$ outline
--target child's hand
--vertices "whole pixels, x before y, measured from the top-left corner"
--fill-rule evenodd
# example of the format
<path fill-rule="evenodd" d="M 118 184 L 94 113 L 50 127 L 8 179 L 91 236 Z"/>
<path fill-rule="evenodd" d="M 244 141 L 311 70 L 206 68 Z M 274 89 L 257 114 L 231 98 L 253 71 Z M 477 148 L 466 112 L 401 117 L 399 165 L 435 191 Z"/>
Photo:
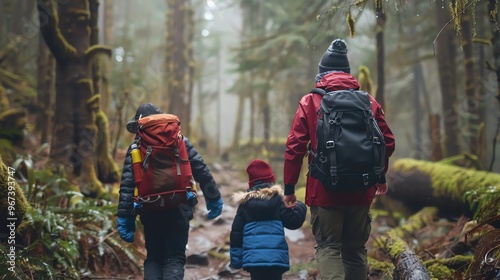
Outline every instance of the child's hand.
<path fill-rule="evenodd" d="M 286 208 L 292 208 L 296 207 L 297 203 L 296 201 L 297 201 L 295 194 L 290 194 L 292 195 L 284 195 L 283 198 L 283 202 Z"/>
<path fill-rule="evenodd" d="M 387 183 L 382 184 L 378 183 L 376 185 L 376 193 L 374 194 L 378 195 L 382 195 L 386 194 L 388 190 L 388 186 Z"/>

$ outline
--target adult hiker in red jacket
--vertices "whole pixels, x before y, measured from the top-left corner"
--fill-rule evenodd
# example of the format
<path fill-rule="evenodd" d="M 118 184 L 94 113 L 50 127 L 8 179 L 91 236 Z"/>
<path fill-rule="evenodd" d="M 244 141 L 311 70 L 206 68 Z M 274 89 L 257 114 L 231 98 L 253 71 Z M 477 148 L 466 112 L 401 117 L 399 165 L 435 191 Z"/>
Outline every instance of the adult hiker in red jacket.
<path fill-rule="evenodd" d="M 373 97 L 369 96 L 371 103 L 371 109 L 384 137 L 386 148 L 386 168 L 378 183 L 363 192 L 327 192 L 320 182 L 311 176 L 307 176 L 305 204 L 311 208 L 311 220 L 312 228 L 317 244 L 315 256 L 318 263 L 322 279 L 367 279 L 368 268 L 365 245 L 371 230 L 370 206 L 375 196 L 385 194 L 388 189 L 385 179 L 389 159 L 395 148 L 395 141 L 394 136 L 385 119 L 383 110 Z M 283 200 L 287 207 L 293 207 L 296 200 L 295 193 L 295 186 L 299 178 L 304 157 L 308 152 L 309 143 L 316 143 L 317 113 L 319 109 L 322 96 L 314 93 L 309 93 L 302 97 L 294 117 L 287 140 L 284 167 L 284 178 L 285 190 Z M 350 68 L 347 56 L 347 47 L 344 40 L 337 39 L 332 42 L 320 61 L 319 66 L 319 72 L 316 76 L 316 88 L 322 88 L 328 91 L 352 89 L 359 89 L 359 83 L 350 73 Z M 309 164 L 313 156 L 308 156 Z M 315 146 L 311 145 L 315 153 Z"/>

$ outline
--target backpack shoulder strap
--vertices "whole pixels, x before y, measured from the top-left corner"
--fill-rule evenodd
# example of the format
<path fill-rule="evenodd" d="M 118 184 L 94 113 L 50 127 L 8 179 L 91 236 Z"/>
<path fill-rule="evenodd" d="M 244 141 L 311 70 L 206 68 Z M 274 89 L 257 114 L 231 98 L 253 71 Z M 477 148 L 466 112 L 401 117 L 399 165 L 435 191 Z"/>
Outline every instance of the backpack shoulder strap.
<path fill-rule="evenodd" d="M 323 96 L 327 93 L 324 89 L 320 88 L 315 88 L 311 90 L 310 93 L 313 93 L 318 94 L 322 96 Z"/>

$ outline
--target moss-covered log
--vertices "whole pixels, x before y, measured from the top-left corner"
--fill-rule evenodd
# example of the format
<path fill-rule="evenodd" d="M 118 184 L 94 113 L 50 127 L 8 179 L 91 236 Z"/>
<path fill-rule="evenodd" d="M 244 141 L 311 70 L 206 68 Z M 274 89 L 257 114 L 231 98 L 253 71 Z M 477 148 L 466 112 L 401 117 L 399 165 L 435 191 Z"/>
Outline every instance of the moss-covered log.
<path fill-rule="evenodd" d="M 389 271 L 391 274 L 394 269 L 395 268 L 393 263 L 387 261 L 387 262 L 380 261 L 372 257 L 368 257 L 369 274 L 371 275 L 376 274 L 384 274 Z"/>
<path fill-rule="evenodd" d="M 393 279 L 419 280 L 432 279 L 427 269 L 423 264 L 421 260 L 409 247 L 402 239 L 398 237 L 393 233 L 389 233 L 385 243 L 385 247 L 392 261 L 395 266 L 393 277 Z"/>
<path fill-rule="evenodd" d="M 453 278 L 457 271 L 466 268 L 470 264 L 474 257 L 470 256 L 457 255 L 453 257 L 444 259 L 435 259 L 423 262 L 433 277 L 439 279 L 448 279 Z"/>
<path fill-rule="evenodd" d="M 410 159 L 398 159 L 393 165 L 387 176 L 390 186 L 388 194 L 391 197 L 404 202 L 408 207 L 419 209 L 426 206 L 435 206 L 444 212 L 454 215 L 464 214 L 468 216 L 473 215 L 470 207 L 463 199 L 463 195 L 467 192 L 490 186 L 500 185 L 500 174 L 463 168 L 441 163 L 437 163 Z"/>
<path fill-rule="evenodd" d="M 387 235 L 393 235 L 399 238 L 403 239 L 408 236 L 421 229 L 431 222 L 437 218 L 438 209 L 434 207 L 426 207 L 421 210 L 415 214 L 408 218 L 406 222 L 400 226 L 392 229 L 387 232 Z M 385 240 L 388 236 L 381 236 L 376 238 L 374 243 L 375 247 L 378 247 L 385 244 Z"/>

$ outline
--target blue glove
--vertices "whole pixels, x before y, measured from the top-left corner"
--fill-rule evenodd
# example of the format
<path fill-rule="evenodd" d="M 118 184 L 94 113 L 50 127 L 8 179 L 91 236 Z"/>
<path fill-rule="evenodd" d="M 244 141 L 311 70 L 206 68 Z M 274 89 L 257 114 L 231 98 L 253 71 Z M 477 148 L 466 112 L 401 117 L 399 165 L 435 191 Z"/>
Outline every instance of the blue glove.
<path fill-rule="evenodd" d="M 136 229 L 135 224 L 135 216 L 133 217 L 118 217 L 117 220 L 117 229 L 121 238 L 125 241 L 131 243 L 134 241 L 134 234 Z"/>
<path fill-rule="evenodd" d="M 221 214 L 223 207 L 223 203 L 222 198 L 219 198 L 219 200 L 212 202 L 207 202 L 206 206 L 208 211 L 209 211 L 207 218 L 210 220 L 215 218 L 219 216 Z"/>

